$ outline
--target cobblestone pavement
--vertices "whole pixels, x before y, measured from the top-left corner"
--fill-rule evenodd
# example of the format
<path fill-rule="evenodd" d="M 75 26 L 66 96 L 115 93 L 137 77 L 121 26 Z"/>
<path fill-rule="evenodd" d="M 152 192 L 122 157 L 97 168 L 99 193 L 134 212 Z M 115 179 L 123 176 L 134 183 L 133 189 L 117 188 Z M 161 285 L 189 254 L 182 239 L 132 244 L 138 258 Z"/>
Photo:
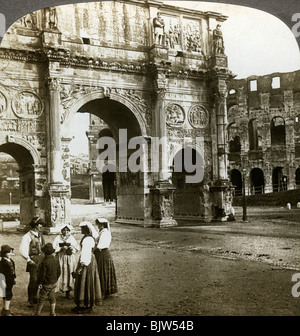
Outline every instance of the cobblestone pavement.
<path fill-rule="evenodd" d="M 287 209 L 248 208 L 248 222 L 241 222 L 241 208 L 236 209 L 237 221 L 196 226 L 176 227 L 163 229 L 138 227 L 113 223 L 114 205 L 85 205 L 75 204 L 72 210 L 75 226 L 83 219 L 93 219 L 98 216 L 110 218 L 113 238 L 111 251 L 116 267 L 119 291 L 116 297 L 104 301 L 100 307 L 96 307 L 91 315 L 104 316 L 178 316 L 253 315 L 276 316 L 283 315 L 300 316 L 300 299 L 292 296 L 292 287 L 296 284 L 291 280 L 294 274 L 300 272 L 299 241 L 300 233 L 298 219 L 300 210 L 296 209 L 287 213 Z M 12 310 L 15 315 L 28 316 L 34 312 L 26 307 L 26 290 L 28 275 L 25 271 L 25 263 L 16 251 L 15 261 L 18 275 L 12 303 Z M 23 235 L 15 231 L 15 224 L 5 223 L 4 232 L 0 234 L 0 243 L 8 243 L 17 248 Z M 75 305 L 71 300 L 66 300 L 61 293 L 57 293 L 57 314 L 61 316 L 72 316 L 71 308 Z M 42 314 L 49 315 L 49 307 L 45 305 Z M 46 241 L 53 242 L 54 236 L 47 236 Z M 80 240 L 81 235 L 77 233 L 75 237 Z"/>

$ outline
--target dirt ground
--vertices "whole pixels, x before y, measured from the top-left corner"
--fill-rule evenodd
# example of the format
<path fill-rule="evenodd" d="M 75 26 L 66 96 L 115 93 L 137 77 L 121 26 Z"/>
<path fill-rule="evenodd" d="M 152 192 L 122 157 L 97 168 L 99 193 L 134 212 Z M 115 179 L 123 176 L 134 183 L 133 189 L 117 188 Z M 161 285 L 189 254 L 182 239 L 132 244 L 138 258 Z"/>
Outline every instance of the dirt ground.
<path fill-rule="evenodd" d="M 300 250 L 299 209 L 289 210 L 281 208 L 272 209 L 266 208 L 248 208 L 248 222 L 241 222 L 241 209 L 236 209 L 237 221 L 212 225 L 181 227 L 163 229 L 138 227 L 113 223 L 114 205 L 93 205 L 76 203 L 72 209 L 75 229 L 82 219 L 93 220 L 97 217 L 108 217 L 111 221 L 112 239 L 111 250 L 116 268 L 119 292 L 115 297 L 106 300 L 89 315 L 100 316 L 283 316 L 300 316 L 300 298 L 292 296 L 292 287 L 297 283 L 292 281 L 292 276 L 296 273 L 300 273 Z M 29 276 L 25 271 L 25 262 L 19 254 L 18 250 L 23 234 L 16 231 L 16 224 L 4 223 L 4 232 L 0 233 L 0 244 L 8 244 L 16 249 L 14 258 L 16 265 L 17 283 L 13 291 L 14 295 L 11 305 L 11 312 L 17 316 L 31 316 L 34 310 L 27 307 L 27 299 L 26 290 Z M 74 301 L 65 299 L 63 294 L 57 293 L 57 316 L 78 316 L 71 311 Z M 49 316 L 49 305 L 45 304 L 42 315 Z M 46 242 L 52 242 L 56 236 L 46 236 Z M 76 232 L 75 237 L 79 242 L 82 236 Z"/>

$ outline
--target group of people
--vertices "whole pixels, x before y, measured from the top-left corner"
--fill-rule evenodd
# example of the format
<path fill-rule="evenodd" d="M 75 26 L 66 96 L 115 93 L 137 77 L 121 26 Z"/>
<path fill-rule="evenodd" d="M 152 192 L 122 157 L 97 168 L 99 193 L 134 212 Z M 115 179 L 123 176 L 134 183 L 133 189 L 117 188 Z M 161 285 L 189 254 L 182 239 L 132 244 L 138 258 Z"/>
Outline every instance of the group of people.
<path fill-rule="evenodd" d="M 23 236 L 19 250 L 20 254 L 27 261 L 26 270 L 29 274 L 29 281 L 27 289 L 28 299 L 28 307 L 36 307 L 34 315 L 39 316 L 46 301 L 50 302 L 50 316 L 56 316 L 56 291 L 64 292 L 66 299 L 70 299 L 70 292 L 74 290 L 74 301 L 76 306 L 71 310 L 75 313 L 88 313 L 105 298 L 118 292 L 114 263 L 109 249 L 112 237 L 108 220 L 104 218 L 97 218 L 94 225 L 88 221 L 84 221 L 79 224 L 83 236 L 79 245 L 72 233 L 73 229 L 72 225 L 64 225 L 61 229 L 61 233 L 54 239 L 53 243 L 46 243 L 42 234 L 44 221 L 38 217 L 34 217 L 30 223 L 30 230 Z M 12 258 L 14 249 L 8 245 L 1 245 L 0 273 L 5 276 L 5 290 L 3 294 L 3 303 L 2 316 L 11 316 L 10 303 L 13 296 L 12 290 L 16 280 L 15 264 Z M 79 258 L 75 255 L 80 252 Z"/>

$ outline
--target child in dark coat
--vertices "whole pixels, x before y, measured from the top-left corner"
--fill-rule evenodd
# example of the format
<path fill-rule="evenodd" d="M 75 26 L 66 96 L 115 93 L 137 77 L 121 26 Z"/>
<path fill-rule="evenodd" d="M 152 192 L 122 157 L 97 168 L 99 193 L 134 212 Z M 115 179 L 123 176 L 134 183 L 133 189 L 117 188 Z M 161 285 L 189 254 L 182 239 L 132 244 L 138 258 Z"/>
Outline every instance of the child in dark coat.
<path fill-rule="evenodd" d="M 1 314 L 3 316 L 12 316 L 10 309 L 10 303 L 13 296 L 12 289 L 15 284 L 16 273 L 15 272 L 15 262 L 10 258 L 14 255 L 13 252 L 13 248 L 7 245 L 1 245 L 0 277 L 0 288 L 2 289 L 3 303 L 3 308 Z"/>
<path fill-rule="evenodd" d="M 44 259 L 39 266 L 38 271 L 38 279 L 37 279 L 40 290 L 39 301 L 36 309 L 35 316 L 39 316 L 42 310 L 44 304 L 47 299 L 50 303 L 50 316 L 56 316 L 55 310 L 56 302 L 56 298 L 55 294 L 56 284 L 61 274 L 61 271 L 58 259 L 54 257 L 53 253 L 56 252 L 51 243 L 48 243 L 44 246 L 43 251 L 45 255 Z"/>

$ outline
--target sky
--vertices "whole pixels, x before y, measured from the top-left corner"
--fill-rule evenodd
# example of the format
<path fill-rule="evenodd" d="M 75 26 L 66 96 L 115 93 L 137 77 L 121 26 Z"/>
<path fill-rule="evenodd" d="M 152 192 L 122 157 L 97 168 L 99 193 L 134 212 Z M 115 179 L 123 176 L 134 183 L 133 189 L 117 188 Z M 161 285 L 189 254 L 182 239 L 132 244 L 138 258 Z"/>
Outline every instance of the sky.
<path fill-rule="evenodd" d="M 295 71 L 300 69 L 300 54 L 298 45 L 296 40 L 290 29 L 279 19 L 272 15 L 262 11 L 241 6 L 223 4 L 219 3 L 192 1 L 172 1 L 168 0 L 163 2 L 177 6 L 195 9 L 203 11 L 212 11 L 221 13 L 229 17 L 220 27 L 223 33 L 225 47 L 225 52 L 228 57 L 228 64 L 229 68 L 236 76 L 236 78 L 244 78 L 254 75 L 260 76 L 277 72 L 288 72 Z M 71 153 L 75 155 L 82 153 L 87 153 L 88 149 L 87 140 L 85 133 L 88 127 L 88 114 L 77 113 L 73 120 L 72 128 L 77 136 L 71 141 Z"/>

